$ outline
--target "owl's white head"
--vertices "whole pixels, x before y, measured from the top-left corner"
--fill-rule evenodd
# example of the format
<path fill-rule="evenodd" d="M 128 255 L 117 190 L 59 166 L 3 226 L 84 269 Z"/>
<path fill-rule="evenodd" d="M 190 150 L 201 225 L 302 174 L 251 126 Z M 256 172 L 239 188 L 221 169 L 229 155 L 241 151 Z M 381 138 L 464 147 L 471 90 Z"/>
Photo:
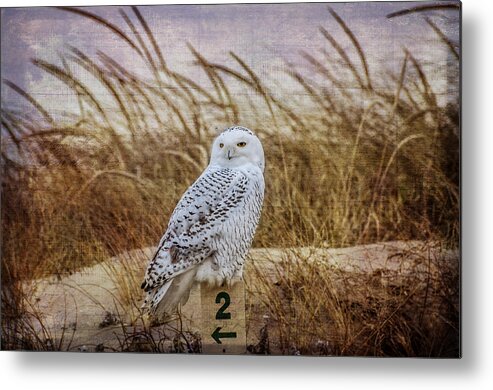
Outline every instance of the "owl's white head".
<path fill-rule="evenodd" d="M 238 126 L 234 126 L 225 130 L 215 139 L 213 143 L 210 164 L 225 167 L 239 167 L 244 165 L 251 164 L 258 166 L 263 173 L 265 167 L 264 152 L 260 141 L 252 131 L 244 127 Z"/>

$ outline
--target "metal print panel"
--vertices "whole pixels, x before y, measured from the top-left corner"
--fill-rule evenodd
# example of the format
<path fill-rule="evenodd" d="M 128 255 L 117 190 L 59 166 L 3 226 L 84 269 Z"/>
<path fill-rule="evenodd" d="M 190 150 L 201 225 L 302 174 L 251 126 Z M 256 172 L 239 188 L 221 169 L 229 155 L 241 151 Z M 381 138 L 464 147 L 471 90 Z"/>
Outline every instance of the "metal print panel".
<path fill-rule="evenodd" d="M 2 157 L 1 340 L 2 350 L 402 357 L 460 357 L 460 2 L 382 2 L 6 8 L 1 9 L 1 153 Z"/>

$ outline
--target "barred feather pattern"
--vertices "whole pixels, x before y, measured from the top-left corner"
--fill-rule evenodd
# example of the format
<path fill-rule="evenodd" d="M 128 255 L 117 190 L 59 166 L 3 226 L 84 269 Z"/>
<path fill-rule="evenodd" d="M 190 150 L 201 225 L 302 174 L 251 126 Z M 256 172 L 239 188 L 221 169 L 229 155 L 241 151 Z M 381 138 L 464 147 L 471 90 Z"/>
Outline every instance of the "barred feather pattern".
<path fill-rule="evenodd" d="M 157 251 L 148 265 L 142 287 L 147 294 L 143 306 L 151 313 L 162 315 L 174 311 L 179 304 L 186 303 L 193 283 L 198 282 L 219 285 L 242 278 L 243 266 L 260 218 L 264 194 L 263 165 L 247 163 L 236 166 L 227 166 L 211 163 L 198 179 L 187 190 L 177 205 L 171 217 L 166 231 L 159 243 Z M 231 128 L 223 133 L 230 138 Z M 257 137 L 247 133 L 248 137 Z M 242 130 L 236 130 L 232 133 L 237 133 Z"/>

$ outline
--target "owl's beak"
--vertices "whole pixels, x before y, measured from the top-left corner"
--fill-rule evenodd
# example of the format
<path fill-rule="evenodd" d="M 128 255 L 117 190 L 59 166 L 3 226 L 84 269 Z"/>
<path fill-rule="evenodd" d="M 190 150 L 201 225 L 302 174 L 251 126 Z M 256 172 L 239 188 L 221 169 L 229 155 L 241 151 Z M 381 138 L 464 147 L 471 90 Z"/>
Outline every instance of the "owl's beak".
<path fill-rule="evenodd" d="M 233 153 L 231 149 L 229 149 L 227 154 L 228 160 L 231 160 L 233 157 Z"/>

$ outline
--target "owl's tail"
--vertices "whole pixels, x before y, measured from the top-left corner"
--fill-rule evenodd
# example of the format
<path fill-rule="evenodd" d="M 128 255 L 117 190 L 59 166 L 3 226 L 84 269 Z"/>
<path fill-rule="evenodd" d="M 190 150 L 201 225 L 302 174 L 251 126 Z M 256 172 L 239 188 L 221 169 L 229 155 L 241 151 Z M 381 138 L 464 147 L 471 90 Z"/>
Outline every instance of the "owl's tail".
<path fill-rule="evenodd" d="M 194 268 L 179 275 L 168 281 L 160 287 L 147 293 L 147 296 L 143 306 L 158 320 L 161 320 L 175 313 L 179 305 L 185 305 L 189 298 L 197 270 Z"/>

